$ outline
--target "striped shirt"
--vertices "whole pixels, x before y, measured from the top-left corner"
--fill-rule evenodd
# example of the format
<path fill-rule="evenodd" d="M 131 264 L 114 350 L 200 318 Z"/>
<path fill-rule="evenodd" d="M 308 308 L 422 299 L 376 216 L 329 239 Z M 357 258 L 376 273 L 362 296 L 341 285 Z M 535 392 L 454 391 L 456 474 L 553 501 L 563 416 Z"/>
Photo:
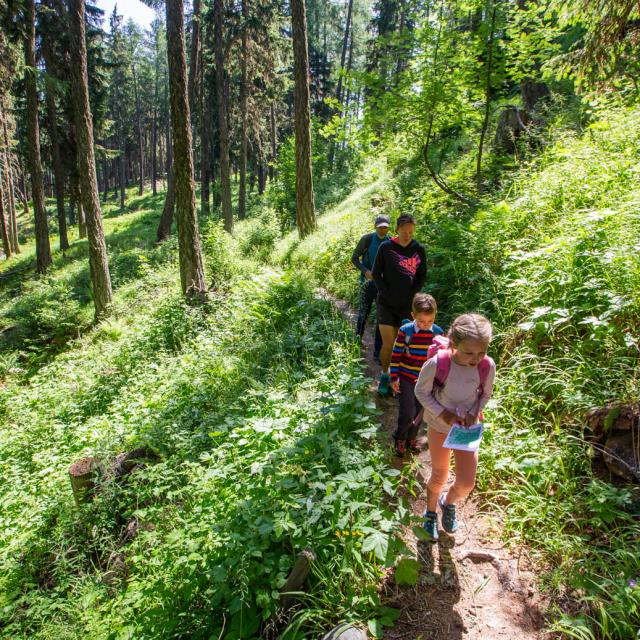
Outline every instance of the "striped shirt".
<path fill-rule="evenodd" d="M 442 331 L 434 328 L 427 330 L 419 330 L 414 322 L 414 329 L 407 345 L 407 335 L 401 326 L 399 330 L 394 344 L 390 369 L 391 381 L 397 380 L 401 377 L 413 383 L 417 382 L 422 366 L 427 359 L 427 352 L 433 340 L 434 334 Z"/>

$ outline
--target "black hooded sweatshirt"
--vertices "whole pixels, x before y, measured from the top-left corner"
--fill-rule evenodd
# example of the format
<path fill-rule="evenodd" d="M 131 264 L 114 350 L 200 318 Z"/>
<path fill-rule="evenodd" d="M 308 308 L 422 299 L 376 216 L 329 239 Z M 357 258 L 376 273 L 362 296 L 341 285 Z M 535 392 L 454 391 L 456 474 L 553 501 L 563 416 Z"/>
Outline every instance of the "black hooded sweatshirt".
<path fill-rule="evenodd" d="M 426 278 L 426 255 L 424 249 L 417 241 L 413 240 L 404 248 L 398 243 L 396 237 L 380 245 L 372 272 L 382 302 L 390 307 L 404 310 L 411 306 L 414 294 L 421 290 Z"/>

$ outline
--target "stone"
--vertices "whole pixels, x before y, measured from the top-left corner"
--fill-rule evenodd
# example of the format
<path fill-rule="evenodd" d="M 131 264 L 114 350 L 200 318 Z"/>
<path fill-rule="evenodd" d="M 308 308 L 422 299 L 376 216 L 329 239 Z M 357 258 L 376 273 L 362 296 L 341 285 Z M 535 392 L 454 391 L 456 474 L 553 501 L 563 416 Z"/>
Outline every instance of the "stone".
<path fill-rule="evenodd" d="M 612 434 L 606 441 L 604 447 L 603 455 L 605 463 L 610 471 L 615 475 L 630 481 L 640 481 L 640 439 L 638 433 L 630 430 Z"/>

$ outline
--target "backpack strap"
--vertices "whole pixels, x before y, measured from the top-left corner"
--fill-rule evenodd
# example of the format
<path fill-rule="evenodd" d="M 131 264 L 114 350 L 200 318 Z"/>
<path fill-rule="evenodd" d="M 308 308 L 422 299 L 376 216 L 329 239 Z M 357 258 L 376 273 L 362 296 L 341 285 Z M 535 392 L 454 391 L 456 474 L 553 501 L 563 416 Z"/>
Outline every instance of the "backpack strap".
<path fill-rule="evenodd" d="M 412 338 L 415 332 L 415 325 L 413 321 L 407 320 L 402 323 L 400 328 L 405 335 L 405 348 L 409 346 Z"/>
<path fill-rule="evenodd" d="M 477 367 L 479 375 L 480 382 L 478 392 L 479 397 L 483 395 L 484 391 L 484 386 L 489 374 L 491 368 L 490 363 L 490 359 L 486 354 L 480 362 Z"/>
<path fill-rule="evenodd" d="M 443 387 L 450 371 L 451 359 L 451 351 L 448 349 L 441 349 L 435 354 L 436 360 L 436 372 L 434 382 L 437 386 Z M 491 368 L 489 357 L 485 355 L 478 365 L 477 368 L 479 375 L 479 379 L 478 396 L 480 397 L 484 392 L 484 385 L 488 377 Z"/>
<path fill-rule="evenodd" d="M 451 363 L 451 351 L 448 349 L 441 349 L 436 354 L 436 371 L 434 379 L 434 384 L 439 387 L 443 387 L 449 374 Z"/>

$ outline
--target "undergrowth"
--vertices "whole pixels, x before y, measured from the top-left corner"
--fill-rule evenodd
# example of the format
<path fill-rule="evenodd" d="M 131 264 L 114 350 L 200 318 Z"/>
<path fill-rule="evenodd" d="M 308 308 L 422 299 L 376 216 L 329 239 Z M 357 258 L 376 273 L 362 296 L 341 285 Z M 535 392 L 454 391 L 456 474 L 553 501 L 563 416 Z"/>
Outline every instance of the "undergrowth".
<path fill-rule="evenodd" d="M 121 261 L 130 260 L 129 275 L 117 289 L 112 317 L 91 330 L 82 324 L 83 305 L 68 288 L 82 265 L 58 264 L 50 278 L 21 283 L 22 297 L 4 302 L 27 335 L 73 327 L 74 336 L 41 360 L 19 356 L 31 369 L 8 371 L 0 395 L 0 503 L 2 530 L 0 537 L 0 636 L 8 638 L 255 638 L 279 607 L 279 593 L 298 552 L 309 547 L 317 555 L 304 604 L 278 630 L 285 638 L 316 637 L 339 620 L 370 621 L 374 628 L 398 614 L 380 605 L 377 589 L 383 567 L 393 561 L 401 547 L 394 531 L 409 517 L 405 509 L 391 510 L 384 499 L 395 494 L 398 472 L 386 466 L 384 450 L 375 438 L 375 405 L 370 401 L 359 355 L 346 322 L 300 278 L 265 269 L 245 257 L 215 222 L 204 230 L 207 269 L 216 293 L 205 307 L 186 306 L 178 293 L 177 266 L 171 248 L 121 249 Z M 94 499 L 79 509 L 73 502 L 67 471 L 71 463 L 87 454 L 100 458 L 104 470 Z M 128 475 L 118 479 L 111 470 L 115 454 L 142 447 L 150 454 Z M 50 297 L 37 318 L 18 311 L 36 303 L 33 290 Z M 145 219 L 142 213 L 118 218 L 125 234 Z M 64 294 L 71 303 L 54 305 Z"/>
<path fill-rule="evenodd" d="M 638 177 L 640 168 L 640 111 L 636 109 L 609 109 L 606 115 L 594 120 L 580 136 L 566 127 L 547 132 L 548 145 L 515 172 L 501 176 L 502 187 L 473 210 L 460 205 L 432 186 L 418 160 L 397 159 L 392 182 L 384 185 L 387 213 L 410 212 L 418 218 L 417 239 L 425 245 L 429 261 L 426 288 L 439 302 L 439 323 L 445 325 L 458 313 L 477 310 L 492 318 L 498 335 L 492 349 L 499 366 L 498 384 L 487 415 L 494 426 L 482 448 L 479 483 L 487 508 L 502 515 L 506 540 L 528 546 L 541 572 L 541 584 L 557 607 L 550 614 L 550 627 L 571 638 L 618 640 L 632 638 L 640 627 L 640 571 L 640 493 L 637 486 L 610 479 L 594 459 L 585 418 L 588 410 L 615 402 L 635 402 L 640 396 L 640 260 L 640 229 Z M 338 295 L 356 300 L 357 276 L 348 259 L 360 233 L 368 230 L 375 212 L 352 206 L 348 216 L 297 245 L 290 239 L 285 258 Z M 449 175 L 468 185 L 473 164 L 464 156 Z"/>

